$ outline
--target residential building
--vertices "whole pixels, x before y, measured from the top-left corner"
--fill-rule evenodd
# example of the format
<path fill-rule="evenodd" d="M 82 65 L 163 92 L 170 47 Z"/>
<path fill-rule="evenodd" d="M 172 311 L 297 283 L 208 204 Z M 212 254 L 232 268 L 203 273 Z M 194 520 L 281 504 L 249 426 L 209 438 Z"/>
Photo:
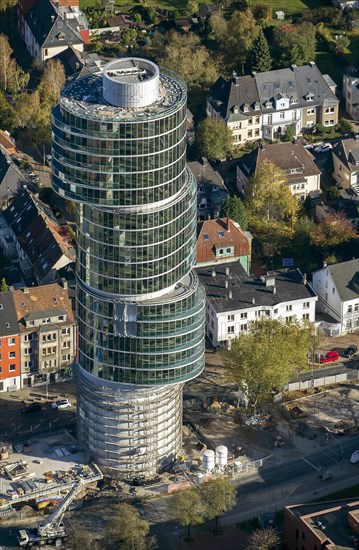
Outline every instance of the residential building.
<path fill-rule="evenodd" d="M 219 217 L 221 209 L 227 198 L 229 193 L 220 174 L 214 169 L 205 157 L 203 157 L 197 161 L 189 162 L 188 166 L 197 180 L 197 216 L 199 220 L 203 220 L 209 218 L 207 217 L 214 218 Z"/>
<path fill-rule="evenodd" d="M 206 329 L 207 335 L 214 346 L 230 346 L 230 341 L 242 332 L 248 332 L 251 322 L 261 318 L 283 319 L 288 321 L 295 320 L 314 323 L 315 319 L 315 305 L 317 297 L 306 281 L 306 276 L 301 273 L 299 269 L 278 270 L 258 279 L 254 279 L 245 272 L 239 261 L 233 263 L 197 268 L 198 275 L 206 290 Z"/>
<path fill-rule="evenodd" d="M 328 218 L 328 217 L 335 223 L 337 219 L 340 224 L 343 214 L 351 223 L 353 228 L 357 231 L 359 228 L 359 210 L 358 205 L 355 201 L 343 199 L 335 199 L 337 200 L 331 201 L 329 205 L 322 202 L 315 204 L 310 213 L 313 217 L 315 221 L 320 222 Z"/>
<path fill-rule="evenodd" d="M 280 168 L 286 173 L 288 180 L 288 184 L 292 194 L 297 197 L 299 201 L 303 202 L 307 196 L 314 198 L 319 197 L 320 191 L 320 171 L 314 161 L 314 157 L 309 151 L 305 149 L 301 142 L 297 141 L 265 145 L 264 143 L 258 148 L 240 158 L 237 164 L 237 187 L 240 193 L 245 194 L 246 183 L 250 177 L 257 174 L 261 164 L 264 160 L 268 160 Z"/>
<path fill-rule="evenodd" d="M 215 14 L 218 10 L 215 5 L 211 4 L 199 3 L 198 6 L 198 18 L 201 19 L 205 19 Z"/>
<path fill-rule="evenodd" d="M 1 151 L 8 154 L 9 155 L 17 155 L 17 150 L 15 145 L 15 141 L 11 136 L 9 132 L 2 130 L 0 130 L 0 151 Z"/>
<path fill-rule="evenodd" d="M 117 27 L 120 29 L 126 29 L 134 27 L 136 25 L 127 14 L 119 14 L 118 15 L 108 18 L 108 21 L 109 27 Z"/>
<path fill-rule="evenodd" d="M 15 391 L 21 388 L 21 369 L 20 346 L 20 338 L 17 320 L 16 309 L 11 291 L 0 293 L 0 381 L 0 392 L 7 391 Z"/>
<path fill-rule="evenodd" d="M 223 120 L 233 132 L 233 142 L 235 146 L 241 146 L 247 141 L 253 141 L 264 138 L 270 141 L 283 135 L 288 128 L 293 128 L 296 136 L 305 128 L 310 128 L 319 123 L 325 126 L 334 126 L 338 121 L 338 110 L 339 100 L 335 97 L 336 85 L 328 75 L 322 75 L 314 62 L 302 66 L 293 65 L 289 68 L 238 77 L 235 72 L 230 80 L 226 80 L 221 76 L 210 90 L 207 100 L 207 112 L 208 116 Z"/>
<path fill-rule="evenodd" d="M 312 285 L 314 292 L 318 295 L 317 311 L 328 314 L 332 319 L 332 326 L 338 328 L 338 334 L 344 334 L 356 330 L 359 326 L 359 259 L 352 260 L 331 265 L 325 265 L 322 269 L 315 271 L 312 275 Z"/>
<path fill-rule="evenodd" d="M 284 540 L 286 548 L 293 550 L 302 550 L 303 548 L 317 550 L 353 549 L 358 547 L 359 543 L 359 500 L 355 499 L 346 499 L 344 500 L 338 500 L 287 506 L 284 511 Z"/>
<path fill-rule="evenodd" d="M 19 29 L 22 34 L 26 46 L 32 58 L 36 59 L 39 64 L 43 65 L 46 60 L 53 57 L 70 46 L 74 47 L 77 51 L 83 51 L 83 44 L 89 41 L 88 34 L 88 24 L 81 10 L 76 6 L 66 6 L 53 3 L 51 0 L 34 0 L 29 10 L 26 0 L 21 0 L 18 9 Z"/>
<path fill-rule="evenodd" d="M 77 254 L 77 295 L 78 349 L 75 373 L 78 392 L 78 441 L 108 475 L 127 479 L 137 477 L 150 478 L 175 459 L 181 446 L 182 432 L 182 394 L 184 383 L 200 374 L 204 367 L 204 291 L 193 268 L 196 252 L 197 185 L 192 173 L 186 166 L 186 86 L 182 79 L 159 68 L 149 60 L 127 57 L 110 61 L 101 72 L 72 81 L 62 90 L 59 104 L 53 110 L 52 186 L 61 197 L 77 202 L 76 221 L 78 235 Z M 81 153 L 78 148 L 79 131 L 81 135 Z"/>
<path fill-rule="evenodd" d="M 13 291 L 12 295 L 15 306 L 20 337 L 21 377 L 21 387 L 32 386 L 39 379 L 54 382 L 73 365 L 76 349 L 76 325 L 67 289 L 67 285 L 65 281 L 61 285 L 56 283 L 39 287 L 25 288 Z"/>
<path fill-rule="evenodd" d="M 197 244 L 196 267 L 199 267 L 237 261 L 241 264 L 244 270 L 249 273 L 251 262 L 252 241 L 253 237 L 249 231 L 244 231 L 240 228 L 239 224 L 228 218 L 217 218 L 219 219 L 207 220 L 199 223 L 197 229 Z"/>
<path fill-rule="evenodd" d="M 0 151 L 0 204 L 6 204 L 20 189 L 22 184 L 21 177 L 17 168 L 11 160 L 9 156 L 4 154 Z"/>
<path fill-rule="evenodd" d="M 359 62 L 357 65 L 353 66 L 352 71 L 343 75 L 343 95 L 345 99 L 345 105 L 346 111 L 354 120 L 359 121 Z"/>
<path fill-rule="evenodd" d="M 339 7 L 344 11 L 352 9 L 359 9 L 359 0 L 332 0 L 332 3 L 335 7 Z"/>
<path fill-rule="evenodd" d="M 332 152 L 333 164 L 334 168 L 333 177 L 340 186 L 344 189 L 352 189 L 359 196 L 359 135 L 357 134 L 354 138 L 344 139 L 334 144 Z"/>
<path fill-rule="evenodd" d="M 232 78 L 226 81 L 221 75 L 209 92 L 207 103 L 207 116 L 224 121 L 231 130 L 233 135 L 233 140 L 234 146 L 239 146 L 243 145 L 247 142 L 255 141 L 262 137 L 262 117 L 260 101 L 257 90 L 256 83 L 253 77 L 248 75 L 240 77 L 234 72 Z"/>
<path fill-rule="evenodd" d="M 1 224 L 0 245 L 5 255 L 12 253 L 14 248 L 9 249 L 9 234 L 12 242 L 16 242 L 16 252 L 25 280 L 35 279 L 38 284 L 46 284 L 54 281 L 58 278 L 57 271 L 75 260 L 75 254 L 71 236 L 67 227 L 58 225 L 51 215 L 51 210 L 43 205 L 26 189 L 22 189 L 15 197 L 9 206 L 2 213 L 3 220 Z"/>

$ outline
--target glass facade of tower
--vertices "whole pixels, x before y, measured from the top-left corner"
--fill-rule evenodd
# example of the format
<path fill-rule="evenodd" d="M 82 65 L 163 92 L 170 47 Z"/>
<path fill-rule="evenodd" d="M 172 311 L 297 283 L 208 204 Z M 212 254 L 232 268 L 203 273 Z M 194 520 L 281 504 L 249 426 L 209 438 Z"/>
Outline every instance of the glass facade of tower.
<path fill-rule="evenodd" d="M 186 87 L 177 76 L 159 71 L 156 65 L 144 60 L 126 58 L 109 63 L 101 75 L 90 75 L 74 81 L 63 90 L 60 103 L 53 111 L 52 181 L 54 190 L 61 196 L 77 203 L 77 267 L 78 367 L 99 381 L 115 382 L 127 390 L 154 386 L 180 384 L 198 375 L 204 367 L 204 293 L 192 268 L 195 260 L 196 232 L 196 184 L 185 164 L 186 138 Z M 82 411 L 82 422 L 86 425 L 86 412 Z M 103 99 L 114 99 L 114 105 Z"/>

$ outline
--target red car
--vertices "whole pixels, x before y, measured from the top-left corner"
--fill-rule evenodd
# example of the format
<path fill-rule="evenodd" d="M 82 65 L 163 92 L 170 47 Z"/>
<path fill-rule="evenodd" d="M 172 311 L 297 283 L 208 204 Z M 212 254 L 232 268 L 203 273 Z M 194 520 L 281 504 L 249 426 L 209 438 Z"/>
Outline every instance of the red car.
<path fill-rule="evenodd" d="M 334 362 L 338 360 L 339 359 L 339 355 L 337 351 L 329 351 L 324 355 L 320 357 L 320 363 L 325 363 Z"/>

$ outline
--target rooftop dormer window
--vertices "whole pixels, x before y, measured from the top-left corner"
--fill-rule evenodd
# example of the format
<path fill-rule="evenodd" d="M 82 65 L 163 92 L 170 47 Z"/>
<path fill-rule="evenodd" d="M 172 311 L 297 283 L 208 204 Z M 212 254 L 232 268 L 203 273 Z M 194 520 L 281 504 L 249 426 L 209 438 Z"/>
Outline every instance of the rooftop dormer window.
<path fill-rule="evenodd" d="M 306 101 L 313 101 L 314 99 L 314 94 L 311 92 L 307 94 L 306 95 L 305 97 Z"/>
<path fill-rule="evenodd" d="M 244 104 L 243 107 L 243 112 L 249 112 L 249 106 L 246 104 Z"/>

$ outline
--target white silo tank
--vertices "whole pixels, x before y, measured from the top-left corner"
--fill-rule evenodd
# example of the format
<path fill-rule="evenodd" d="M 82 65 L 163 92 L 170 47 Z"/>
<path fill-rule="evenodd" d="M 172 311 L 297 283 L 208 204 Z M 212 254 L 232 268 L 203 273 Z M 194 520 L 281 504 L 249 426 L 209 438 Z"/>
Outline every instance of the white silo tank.
<path fill-rule="evenodd" d="M 203 470 L 208 471 L 210 471 L 214 469 L 215 465 L 215 451 L 209 449 L 203 452 L 203 460 L 202 467 L 203 465 Z"/>
<path fill-rule="evenodd" d="M 225 445 L 221 445 L 216 447 L 216 465 L 219 467 L 223 468 L 227 465 L 228 459 L 228 449 Z"/>
<path fill-rule="evenodd" d="M 197 484 L 199 485 L 203 483 L 203 477 L 204 477 L 202 473 L 200 472 L 198 473 L 197 474 Z"/>

